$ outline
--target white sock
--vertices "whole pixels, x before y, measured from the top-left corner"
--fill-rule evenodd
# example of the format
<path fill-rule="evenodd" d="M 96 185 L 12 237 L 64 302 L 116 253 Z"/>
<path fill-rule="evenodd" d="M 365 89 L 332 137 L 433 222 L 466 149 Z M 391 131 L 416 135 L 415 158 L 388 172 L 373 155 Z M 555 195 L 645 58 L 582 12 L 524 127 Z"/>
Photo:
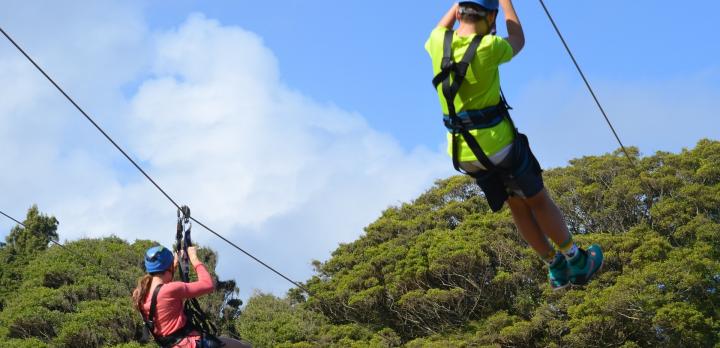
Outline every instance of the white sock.
<path fill-rule="evenodd" d="M 575 243 L 573 243 L 571 247 L 562 253 L 568 258 L 571 258 L 576 255 L 579 249 Z"/>

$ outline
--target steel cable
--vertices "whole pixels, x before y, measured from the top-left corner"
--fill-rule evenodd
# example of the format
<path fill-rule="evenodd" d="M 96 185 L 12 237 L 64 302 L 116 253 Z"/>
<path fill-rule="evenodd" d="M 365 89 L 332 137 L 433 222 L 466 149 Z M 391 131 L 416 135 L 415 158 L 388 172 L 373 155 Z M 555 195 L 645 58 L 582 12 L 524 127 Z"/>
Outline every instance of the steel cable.
<path fill-rule="evenodd" d="M 121 152 L 126 159 L 130 161 L 135 168 L 148 180 L 179 210 L 181 206 L 162 188 L 159 185 L 139 164 L 128 155 L 126 151 L 116 143 L 102 127 L 69 96 L 60 85 L 53 80 L 7 32 L 0 26 L 0 31 L 25 58 L 70 102 L 117 150 Z M 258 263 L 312 296 L 310 291 L 295 281 L 291 279 L 243 249 L 237 245 L 194 218 L 192 220 L 234 248 L 248 256 Z"/>

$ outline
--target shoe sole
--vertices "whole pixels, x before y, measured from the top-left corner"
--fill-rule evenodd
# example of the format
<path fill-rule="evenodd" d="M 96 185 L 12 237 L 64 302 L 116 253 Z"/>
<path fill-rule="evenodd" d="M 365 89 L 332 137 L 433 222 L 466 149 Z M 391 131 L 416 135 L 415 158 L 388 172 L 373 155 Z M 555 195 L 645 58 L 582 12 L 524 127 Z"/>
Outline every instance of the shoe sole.
<path fill-rule="evenodd" d="M 551 289 L 554 291 L 559 291 L 567 288 L 572 284 L 569 282 L 564 285 L 557 287 L 553 287 L 551 284 Z"/>

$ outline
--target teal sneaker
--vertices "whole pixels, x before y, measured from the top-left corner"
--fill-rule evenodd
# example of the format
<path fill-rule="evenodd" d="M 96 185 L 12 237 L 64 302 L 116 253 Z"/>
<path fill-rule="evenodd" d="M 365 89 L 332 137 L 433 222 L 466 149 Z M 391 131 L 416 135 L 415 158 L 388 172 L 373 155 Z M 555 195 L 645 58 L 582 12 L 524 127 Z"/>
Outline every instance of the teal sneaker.
<path fill-rule="evenodd" d="M 564 288 L 570 285 L 569 278 L 569 270 L 568 263 L 564 255 L 558 252 L 552 264 L 549 265 L 549 271 L 548 275 L 551 288 L 556 291 Z"/>
<path fill-rule="evenodd" d="M 579 249 L 576 255 L 568 259 L 569 277 L 569 282 L 574 285 L 583 286 L 590 282 L 590 281 L 603 264 L 604 259 L 602 251 L 599 245 L 592 244 L 587 250 Z"/>

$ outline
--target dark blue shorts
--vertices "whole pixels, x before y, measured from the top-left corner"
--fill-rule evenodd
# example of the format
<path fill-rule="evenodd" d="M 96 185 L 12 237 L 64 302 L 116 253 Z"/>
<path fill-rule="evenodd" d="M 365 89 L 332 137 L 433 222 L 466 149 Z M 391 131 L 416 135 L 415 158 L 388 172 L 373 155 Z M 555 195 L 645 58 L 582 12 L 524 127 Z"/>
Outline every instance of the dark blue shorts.
<path fill-rule="evenodd" d="M 523 133 L 519 133 L 513 144 L 511 151 L 503 161 L 497 165 L 502 171 L 487 172 L 483 171 L 475 173 L 476 181 L 483 191 L 492 211 L 496 212 L 502 209 L 504 202 L 511 196 L 518 196 L 524 198 L 532 197 L 539 193 L 544 187 L 542 176 L 542 170 L 539 163 L 531 151 L 527 137 Z"/>

